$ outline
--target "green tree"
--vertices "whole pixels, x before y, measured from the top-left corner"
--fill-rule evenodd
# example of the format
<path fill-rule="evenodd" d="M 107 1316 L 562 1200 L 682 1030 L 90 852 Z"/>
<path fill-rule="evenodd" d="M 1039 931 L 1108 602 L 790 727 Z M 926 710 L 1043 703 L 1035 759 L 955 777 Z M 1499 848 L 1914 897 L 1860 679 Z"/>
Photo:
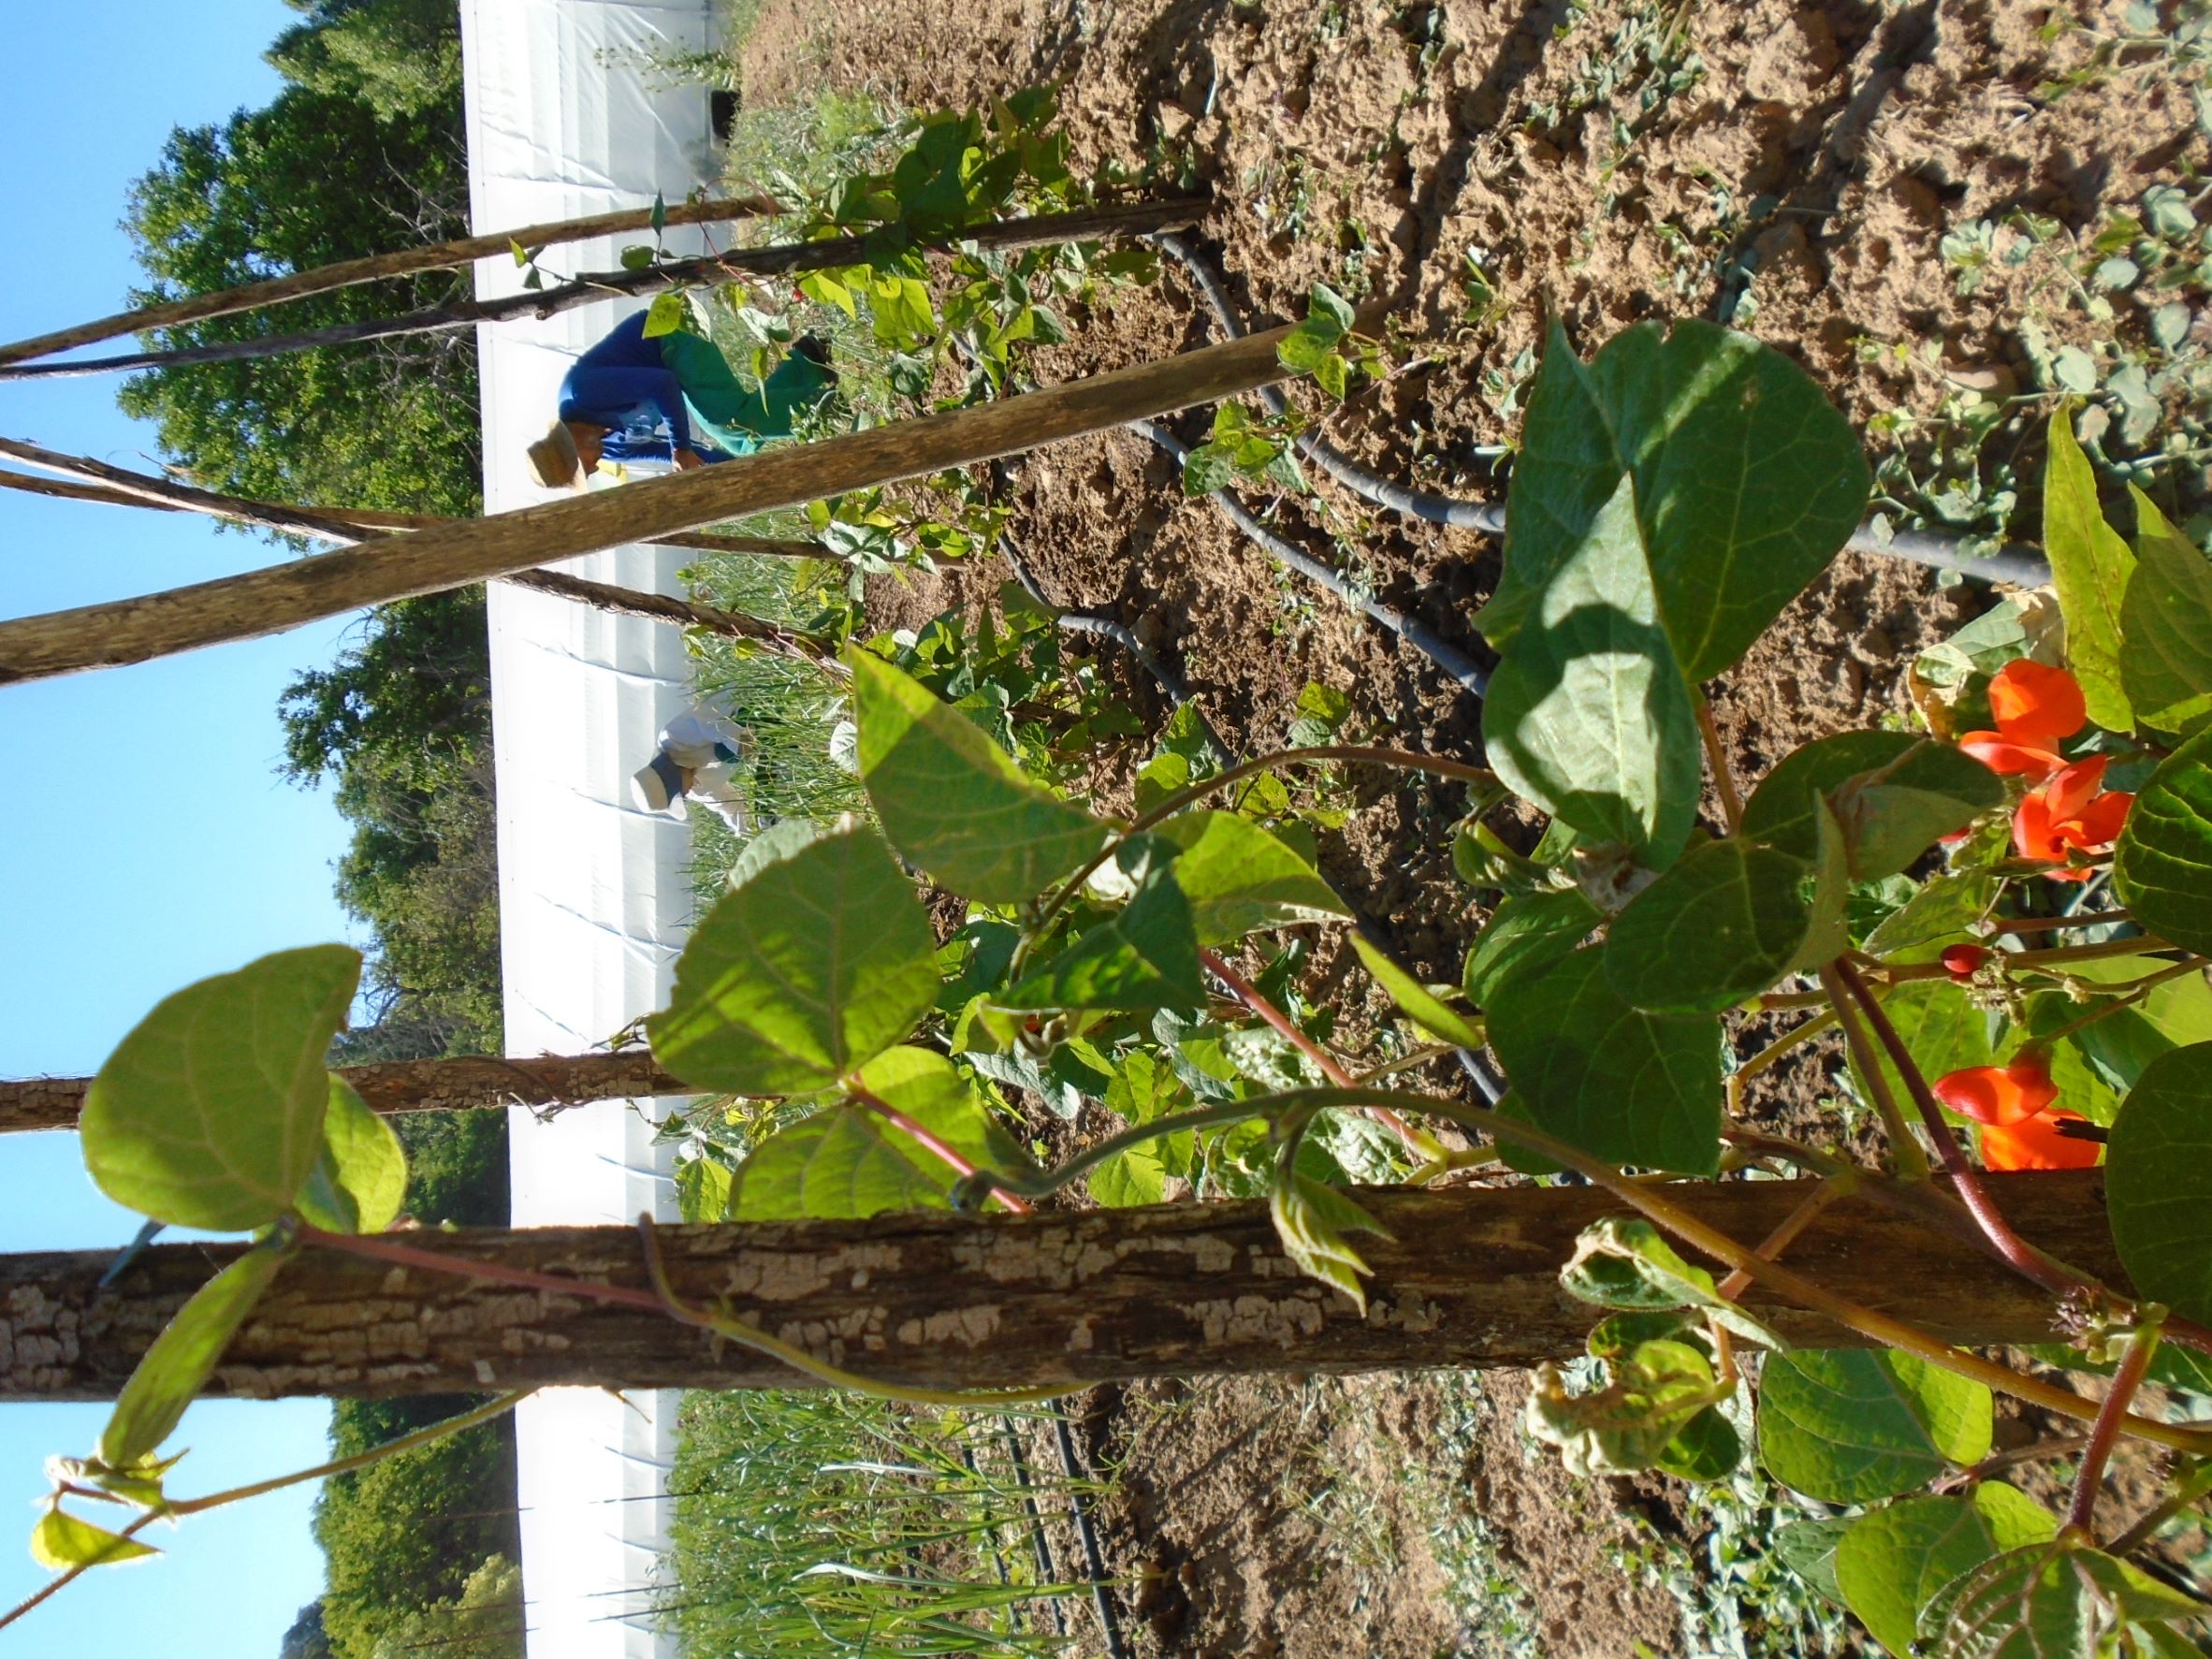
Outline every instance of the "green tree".
<path fill-rule="evenodd" d="M 453 0 L 288 0 L 307 20 L 282 34 L 265 57 L 289 82 L 322 94 L 357 99 L 386 120 L 393 120 L 427 109 L 458 108 L 461 93 L 461 60 Z"/>

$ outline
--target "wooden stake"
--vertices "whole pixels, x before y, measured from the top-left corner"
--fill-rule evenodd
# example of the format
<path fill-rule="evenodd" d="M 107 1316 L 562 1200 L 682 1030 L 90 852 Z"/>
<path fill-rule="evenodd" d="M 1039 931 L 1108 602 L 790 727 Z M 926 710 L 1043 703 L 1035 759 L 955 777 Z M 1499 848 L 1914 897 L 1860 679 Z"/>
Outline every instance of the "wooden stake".
<path fill-rule="evenodd" d="M 1201 1203 L 977 1219 L 937 1214 L 885 1215 L 869 1220 L 663 1228 L 659 1236 L 674 1291 L 689 1302 L 727 1302 L 738 1316 L 841 1368 L 932 1389 L 1053 1386 L 1163 1375 L 1524 1365 L 1573 1357 L 1602 1310 L 1566 1297 L 1557 1276 L 1580 1230 L 1619 1205 L 1594 1188 L 1361 1190 L 1356 1196 L 1390 1235 L 1360 1243 L 1374 1271 L 1368 1311 L 1295 1271 L 1277 1243 L 1265 1202 Z M 646 1305 L 614 1305 L 308 1248 L 288 1263 L 225 1355 L 211 1388 L 236 1395 L 393 1395 L 559 1386 L 739 1388 L 813 1385 Z M 104 1291 L 109 1252 L 0 1256 L 0 1399 L 111 1399 L 155 1333 L 240 1247 L 194 1244 L 148 1248 Z M 1990 1345 L 2049 1340 L 2052 1299 L 1998 1264 L 1856 1195 L 1830 1206 L 1792 1246 L 1791 1261 L 1827 1288 L 1962 1343 Z M 394 1234 L 413 1249 L 639 1291 L 648 1288 L 637 1230 L 618 1227 Z M 1991 1177 L 2006 1208 L 2042 1242 L 2100 1273 L 2117 1273 L 2097 1171 Z M 1669 1193 L 1734 1238 L 1762 1239 L 1802 1205 L 1812 1182 L 1744 1182 L 1670 1186 Z M 1854 1340 L 1818 1318 L 1781 1308 L 1755 1284 L 1743 1300 L 1794 1341 L 1835 1346 Z"/>
<path fill-rule="evenodd" d="M 378 603 L 468 585 L 558 560 L 1026 450 L 1168 411 L 1218 400 L 1288 377 L 1275 357 L 1287 327 L 988 404 L 889 424 L 811 444 L 779 447 L 717 465 L 283 564 L 147 596 L 0 623 L 0 684 L 139 662 L 231 640 L 259 637 Z"/>

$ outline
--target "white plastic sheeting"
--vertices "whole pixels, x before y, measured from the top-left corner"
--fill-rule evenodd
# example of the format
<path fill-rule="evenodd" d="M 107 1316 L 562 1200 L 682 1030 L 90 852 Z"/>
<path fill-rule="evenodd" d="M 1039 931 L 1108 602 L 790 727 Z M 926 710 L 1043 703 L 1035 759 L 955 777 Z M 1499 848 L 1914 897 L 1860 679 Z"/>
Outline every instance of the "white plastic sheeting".
<path fill-rule="evenodd" d="M 653 752 L 657 729 L 688 701 L 686 658 L 677 630 L 494 583 L 489 606 L 506 1036 L 511 1055 L 583 1052 L 663 1003 L 691 914 L 686 826 L 633 806 L 627 779 Z M 678 199 L 714 176 L 706 91 L 669 85 L 653 60 L 709 44 L 710 0 L 460 0 L 473 224 L 479 233 Z M 593 1390 L 559 1390 L 532 1398 L 517 1411 L 523 1574 L 531 1659 L 673 1659 L 674 1642 L 648 1628 L 646 1586 L 671 1514 L 663 1479 L 674 1442 L 675 1394 L 638 1393 L 625 1403 Z M 675 1217 L 666 1148 L 655 1148 L 648 1113 L 610 1101 L 540 1123 L 518 1108 L 510 1120 L 515 1225 L 629 1223 L 643 1210 Z M 487 512 L 505 511 L 546 499 L 525 463 L 524 445 L 546 429 L 567 364 L 623 314 L 611 303 L 479 327 Z M 678 553 L 634 546 L 567 561 L 557 567 L 600 582 L 674 592 Z M 550 250 L 546 264 L 564 272 L 615 269 L 620 248 L 606 239 Z M 515 293 L 523 273 L 505 258 L 477 266 L 479 295 Z M 699 231 L 671 231 L 672 247 L 701 248 Z"/>

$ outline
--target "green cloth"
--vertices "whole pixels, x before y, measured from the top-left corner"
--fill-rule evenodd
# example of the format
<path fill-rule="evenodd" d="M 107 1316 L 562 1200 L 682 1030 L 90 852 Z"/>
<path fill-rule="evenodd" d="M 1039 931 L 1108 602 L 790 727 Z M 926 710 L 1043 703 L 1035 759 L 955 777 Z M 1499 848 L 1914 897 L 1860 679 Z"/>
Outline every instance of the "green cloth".
<path fill-rule="evenodd" d="M 742 384 L 715 344 L 699 335 L 681 329 L 659 337 L 662 362 L 677 378 L 693 425 L 717 446 L 732 456 L 749 454 L 765 443 L 791 438 L 793 416 L 817 403 L 834 383 L 833 377 L 814 361 L 791 352 L 756 390 Z"/>

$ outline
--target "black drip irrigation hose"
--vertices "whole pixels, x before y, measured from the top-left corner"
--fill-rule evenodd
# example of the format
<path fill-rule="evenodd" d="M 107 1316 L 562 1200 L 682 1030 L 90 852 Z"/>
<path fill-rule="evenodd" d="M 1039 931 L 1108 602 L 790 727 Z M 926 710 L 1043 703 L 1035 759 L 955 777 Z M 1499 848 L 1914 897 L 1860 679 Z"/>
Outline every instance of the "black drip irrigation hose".
<path fill-rule="evenodd" d="M 1055 1404 L 1050 1408 L 1063 1470 L 1070 1482 L 1070 1503 L 1077 1533 L 1084 1550 L 1095 1611 L 1099 1622 L 1109 1659 L 1128 1659 L 1109 1588 L 1102 1552 L 1080 1485 L 1090 1477 L 1077 1452 L 1067 1415 Z"/>
<path fill-rule="evenodd" d="M 1209 495 L 1248 538 L 1283 564 L 1319 585 L 1360 612 L 1391 631 L 1430 658 L 1449 678 L 1478 698 L 1486 693 L 1490 672 L 1419 619 L 1360 590 L 1332 567 L 1264 527 L 1231 491 L 1223 488 Z M 1129 423 L 1128 429 L 1141 433 L 1182 463 L 1187 458 L 1188 446 L 1154 422 L 1142 420 Z"/>
<path fill-rule="evenodd" d="M 1502 504 L 1446 496 L 1409 488 L 1375 473 L 1317 435 L 1306 433 L 1294 440 L 1296 450 L 1346 488 L 1380 506 L 1428 522 L 1502 537 L 1507 523 Z M 1844 545 L 1853 551 L 1904 560 L 1987 580 L 2037 588 L 2051 581 L 2051 567 L 2036 549 L 2012 545 L 1984 555 L 1967 553 L 1959 540 L 1925 531 L 1888 531 L 1870 522 L 1858 528 Z M 1227 336 L 1239 339 L 1245 332 L 1216 273 L 1175 233 L 1163 233 L 1153 240 L 1184 267 Z M 1259 388 L 1259 397 L 1272 414 L 1281 416 L 1290 409 L 1287 397 L 1273 385 Z"/>

